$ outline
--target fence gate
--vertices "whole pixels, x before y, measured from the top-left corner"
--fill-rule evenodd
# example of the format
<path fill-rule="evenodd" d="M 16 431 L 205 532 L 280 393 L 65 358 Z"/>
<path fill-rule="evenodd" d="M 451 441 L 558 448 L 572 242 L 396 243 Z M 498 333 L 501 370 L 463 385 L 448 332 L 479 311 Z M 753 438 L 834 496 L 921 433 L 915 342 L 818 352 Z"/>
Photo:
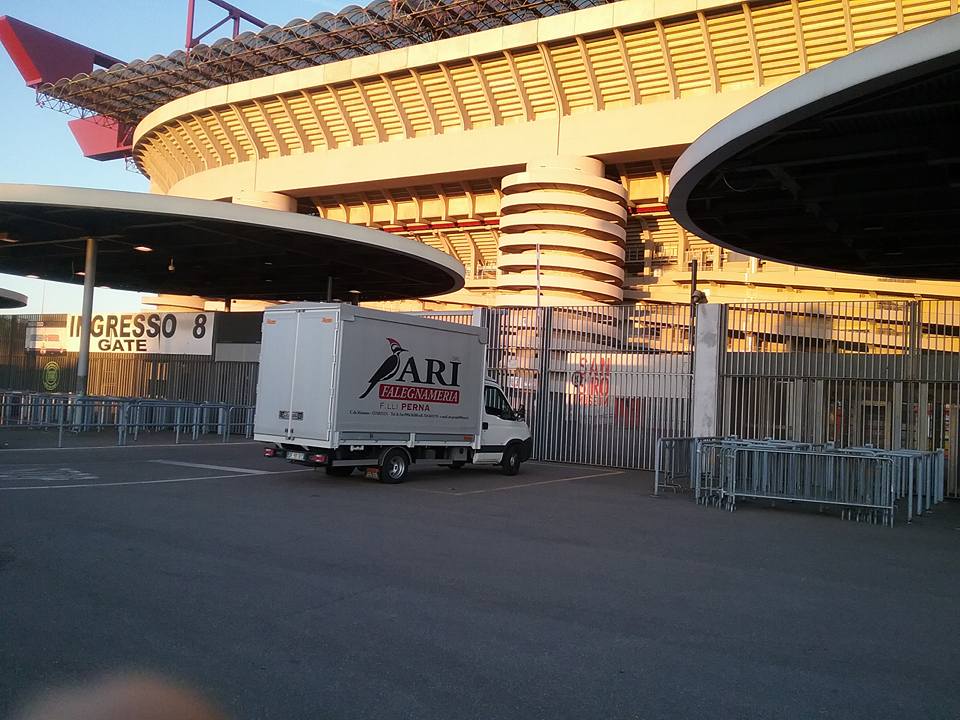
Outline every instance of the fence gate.
<path fill-rule="evenodd" d="M 747 438 L 773 438 L 816 443 L 831 442 L 840 447 L 870 445 L 887 449 L 945 450 L 946 495 L 960 498 L 960 437 L 960 301 L 876 301 L 868 302 L 771 303 L 728 305 L 726 316 L 727 344 L 720 362 L 721 388 L 721 432 Z"/>
<path fill-rule="evenodd" d="M 447 321 L 479 323 L 489 329 L 488 373 L 501 384 L 514 407 L 523 407 L 534 434 L 534 457 L 542 460 L 619 467 L 653 469 L 656 437 L 683 435 L 687 433 L 691 369 L 688 306 L 651 304 L 609 307 L 493 308 L 469 312 L 429 312 L 421 315 Z"/>

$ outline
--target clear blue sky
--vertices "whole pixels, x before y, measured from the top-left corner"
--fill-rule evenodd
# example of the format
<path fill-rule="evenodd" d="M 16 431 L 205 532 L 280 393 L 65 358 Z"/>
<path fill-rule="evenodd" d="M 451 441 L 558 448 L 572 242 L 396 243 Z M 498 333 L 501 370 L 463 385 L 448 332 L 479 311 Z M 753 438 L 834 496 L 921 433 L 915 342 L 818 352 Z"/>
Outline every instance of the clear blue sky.
<path fill-rule="evenodd" d="M 55 111 L 36 107 L 34 90 L 27 88 L 12 61 L 0 47 L 0 96 L 3 100 L 3 111 L 0 115 L 0 137 L 2 144 L 0 182 L 64 185 L 147 192 L 148 180 L 126 169 L 123 161 L 100 162 L 83 158 L 66 124 L 70 117 Z M 168 53 L 184 46 L 187 0 L 6 0 L 0 8 L 0 12 L 89 46 L 125 61 Z M 25 279 L 0 273 L 0 286 L 25 294 L 31 299 L 26 312 L 79 312 L 81 288 L 73 285 Z M 281 25 L 296 17 L 308 18 L 323 10 L 334 11 L 349 3 L 330 0 L 233 0 L 233 4 L 269 23 Z M 139 294 L 97 289 L 96 310 L 102 312 L 139 308 Z M 196 32 L 223 18 L 223 11 L 204 0 L 197 0 Z M 229 24 L 217 30 L 213 38 L 229 35 Z M 243 29 L 255 29 L 245 23 Z"/>

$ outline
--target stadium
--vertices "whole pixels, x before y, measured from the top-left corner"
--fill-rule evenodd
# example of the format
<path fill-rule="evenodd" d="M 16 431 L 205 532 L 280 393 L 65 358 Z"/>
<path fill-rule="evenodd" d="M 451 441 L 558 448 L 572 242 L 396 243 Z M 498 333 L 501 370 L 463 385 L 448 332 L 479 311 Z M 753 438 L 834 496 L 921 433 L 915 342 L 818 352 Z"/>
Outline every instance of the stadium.
<path fill-rule="evenodd" d="M 234 21 L 234 37 L 143 60 L 123 62 L 8 17 L 0 21 L 0 37 L 42 104 L 74 115 L 71 126 L 86 155 L 99 160 L 126 159 L 149 179 L 152 193 L 260 206 L 368 226 L 412 238 L 454 256 L 466 268 L 464 288 L 452 294 L 386 304 L 397 309 L 589 305 L 640 302 L 686 302 L 690 297 L 691 261 L 697 261 L 699 288 L 714 302 L 953 298 L 960 295 L 958 283 L 817 270 L 750 257 L 705 241 L 679 224 L 668 209 L 671 170 L 680 154 L 706 129 L 780 85 L 860 49 L 956 13 L 956 0 L 778 0 L 759 2 L 621 0 L 615 3 L 526 0 L 453 0 L 442 3 L 379 2 L 238 34 L 240 21 L 257 20 L 219 1 Z M 165 296 L 157 302 L 168 307 L 200 308 L 213 298 Z M 56 60 L 38 61 L 38 48 L 57 49 Z"/>

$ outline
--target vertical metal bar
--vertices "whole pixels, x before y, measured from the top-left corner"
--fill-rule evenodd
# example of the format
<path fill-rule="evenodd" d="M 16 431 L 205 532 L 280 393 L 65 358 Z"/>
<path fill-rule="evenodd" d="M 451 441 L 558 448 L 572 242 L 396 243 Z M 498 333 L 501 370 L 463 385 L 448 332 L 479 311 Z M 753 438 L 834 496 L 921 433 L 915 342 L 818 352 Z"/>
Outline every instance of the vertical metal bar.
<path fill-rule="evenodd" d="M 686 421 L 687 428 L 693 428 L 693 375 L 692 371 L 693 359 L 696 349 L 695 336 L 698 290 L 697 286 L 698 280 L 698 262 L 695 258 L 690 261 L 690 271 L 691 277 L 689 318 L 687 332 L 687 345 L 689 349 L 691 359 L 690 363 L 691 369 L 689 385 L 690 399 L 687 404 Z"/>
<path fill-rule="evenodd" d="M 187 0 L 187 19 L 186 32 L 185 47 L 188 51 L 193 45 L 193 36 L 195 5 L 195 0 Z"/>
<path fill-rule="evenodd" d="M 532 324 L 532 332 L 528 329 L 526 333 L 517 332 L 517 341 L 526 334 L 528 342 L 524 344 L 529 346 L 530 350 L 537 350 L 539 357 L 535 367 L 536 379 L 534 386 L 538 423 L 544 429 L 550 429 L 549 407 L 550 397 L 550 361 L 552 353 L 553 319 L 553 308 L 538 308 L 534 315 L 532 323 L 529 322 L 529 314 L 527 314 L 527 322 L 523 323 L 529 328 Z M 542 457 L 549 457 L 549 437 L 555 433 L 548 432 L 546 439 L 541 431 L 540 440 Z"/>

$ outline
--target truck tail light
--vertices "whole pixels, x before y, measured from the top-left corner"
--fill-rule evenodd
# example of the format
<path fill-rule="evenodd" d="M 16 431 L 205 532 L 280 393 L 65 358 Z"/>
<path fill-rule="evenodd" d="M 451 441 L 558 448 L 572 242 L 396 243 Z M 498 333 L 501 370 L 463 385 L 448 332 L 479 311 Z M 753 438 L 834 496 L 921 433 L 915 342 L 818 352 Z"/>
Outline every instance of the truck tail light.
<path fill-rule="evenodd" d="M 276 449 L 268 447 L 263 449 L 263 457 L 276 457 Z"/>
<path fill-rule="evenodd" d="M 312 462 L 319 464 L 325 464 L 328 459 L 327 455 L 323 454 L 310 454 L 307 459 Z"/>

